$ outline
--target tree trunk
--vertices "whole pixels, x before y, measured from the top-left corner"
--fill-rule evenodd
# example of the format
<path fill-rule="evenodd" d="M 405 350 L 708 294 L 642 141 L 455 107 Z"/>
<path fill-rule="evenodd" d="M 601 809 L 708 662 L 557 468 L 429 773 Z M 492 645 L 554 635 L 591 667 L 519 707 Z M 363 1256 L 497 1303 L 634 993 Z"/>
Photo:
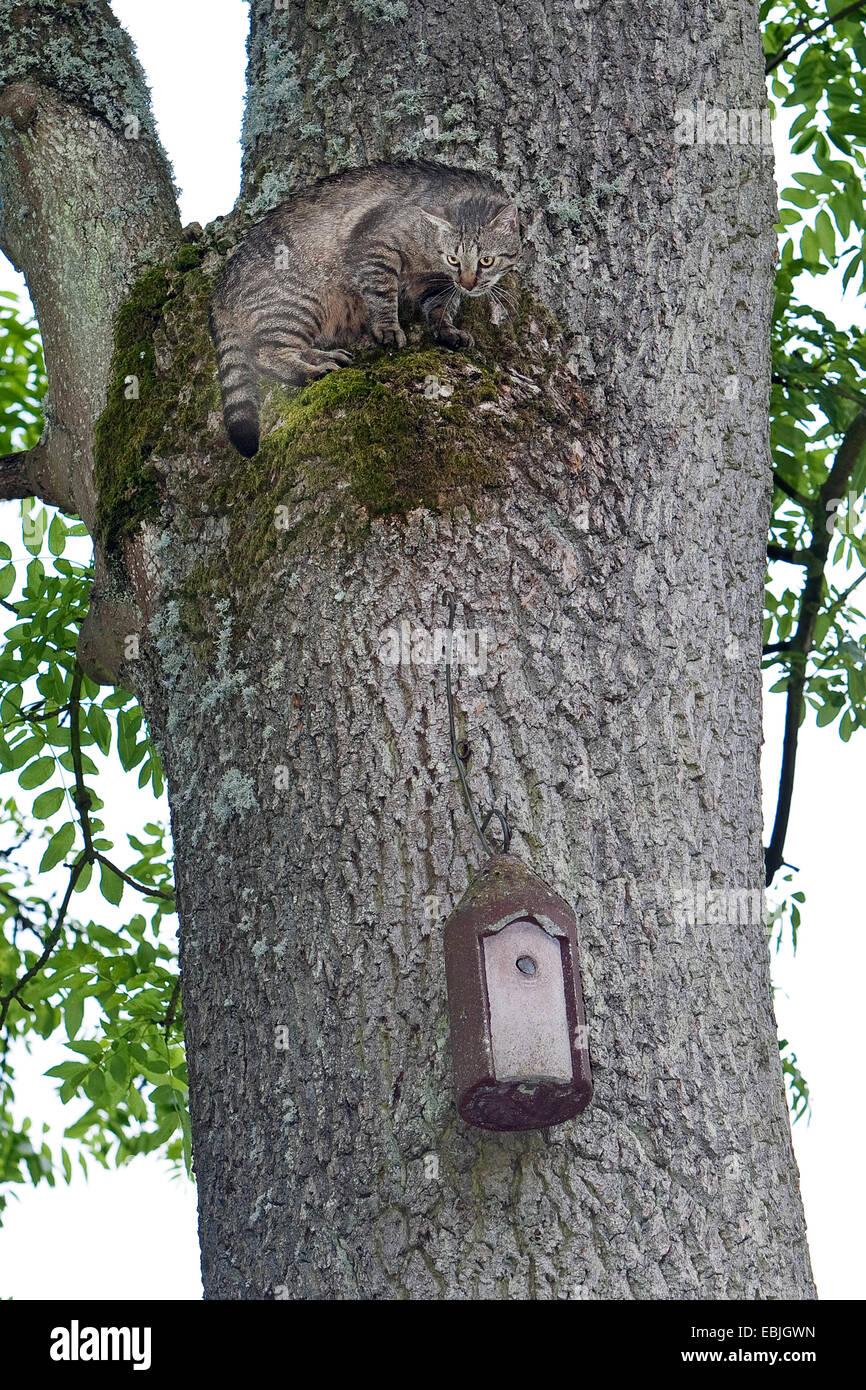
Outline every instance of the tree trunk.
<path fill-rule="evenodd" d="M 760 141 L 679 143 L 684 110 L 764 110 L 763 60 L 752 4 L 667 0 L 615 7 L 551 0 L 512 7 L 431 7 L 420 0 L 332 0 L 325 9 L 253 0 L 243 194 L 237 214 L 137 288 L 101 392 L 108 405 L 96 433 L 94 532 L 118 619 L 91 670 L 120 651 L 136 608 L 141 657 L 114 668 L 140 695 L 168 771 L 179 890 L 183 992 L 205 1292 L 208 1298 L 810 1298 L 814 1296 L 772 1013 L 765 924 L 753 907 L 763 881 L 759 787 L 761 613 L 771 478 L 767 433 L 774 206 L 771 154 Z M 302 182 L 353 163 L 417 155 L 494 172 L 522 206 L 530 288 L 511 324 L 480 335 L 474 363 L 418 342 L 369 366 L 376 389 L 360 400 L 352 372 L 318 385 L 303 409 L 277 391 L 265 411 L 274 431 L 250 465 L 231 453 L 220 428 L 204 315 L 210 278 L 242 226 Z M 481 860 L 451 762 L 442 662 L 393 660 L 397 634 L 446 626 L 445 592 L 458 595 L 458 623 L 486 634 L 487 670 L 456 669 L 456 702 L 475 801 L 508 805 L 516 852 L 578 910 L 595 1096 L 580 1118 L 546 1131 L 499 1135 L 469 1128 L 454 1113 L 441 926 Z M 156 347 L 142 380 L 142 413 L 130 427 L 120 390 L 140 341 Z M 12 249 L 33 284 L 52 251 L 17 224 Z M 36 137 L 5 121 L 1 172 L 4 208 L 11 169 Z M 119 126 L 91 103 L 114 154 L 117 189 L 131 187 Z M 107 30 L 106 6 L 87 0 L 78 17 Z M 95 90 L 106 57 L 90 54 Z M 144 263 L 165 260 L 164 237 Z"/>

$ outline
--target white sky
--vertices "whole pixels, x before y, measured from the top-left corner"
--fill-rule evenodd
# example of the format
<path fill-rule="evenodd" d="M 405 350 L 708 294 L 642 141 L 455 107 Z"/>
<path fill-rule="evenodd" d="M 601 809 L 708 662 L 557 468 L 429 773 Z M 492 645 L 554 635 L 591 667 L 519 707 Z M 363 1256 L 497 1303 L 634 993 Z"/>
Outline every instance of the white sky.
<path fill-rule="evenodd" d="M 862 1298 L 866 1293 L 863 1253 L 865 1222 L 862 1178 L 864 1125 L 860 1027 L 866 959 L 862 790 L 866 784 L 866 742 L 862 733 L 843 746 L 833 728 L 817 731 L 810 717 L 801 732 L 795 796 L 785 858 L 801 868 L 797 885 L 807 897 L 796 961 L 787 945 L 773 961 L 779 1033 L 791 1040 L 811 1089 L 814 1117 L 793 1127 L 815 1275 L 822 1298 Z M 76 1169 L 70 1186 L 19 1188 L 0 1229 L 0 1298 L 200 1298 L 194 1187 L 158 1159 L 141 1158 L 122 1171 L 92 1170 L 88 1183 Z M 182 190 L 182 220 L 205 222 L 231 208 L 238 192 L 248 6 L 241 0 L 113 0 L 113 10 L 134 38 L 152 90 L 160 132 Z M 41 1072 L 62 1059 L 59 1043 L 16 1058 L 24 1112 L 60 1132 L 79 1112 L 74 1105 L 64 1109 Z M 765 705 L 765 821 L 772 823 L 785 709 L 783 696 L 771 696 Z M 866 319 L 862 304 L 849 293 L 841 304 L 838 277 L 825 277 L 821 305 L 839 322 Z M 17 504 L 1 504 L 0 530 L 16 552 L 21 549 Z M 117 776 L 110 824 L 127 825 L 128 791 Z M 22 288 L 20 279 L 0 256 L 0 288 Z M 151 802 L 140 819 L 153 815 Z"/>

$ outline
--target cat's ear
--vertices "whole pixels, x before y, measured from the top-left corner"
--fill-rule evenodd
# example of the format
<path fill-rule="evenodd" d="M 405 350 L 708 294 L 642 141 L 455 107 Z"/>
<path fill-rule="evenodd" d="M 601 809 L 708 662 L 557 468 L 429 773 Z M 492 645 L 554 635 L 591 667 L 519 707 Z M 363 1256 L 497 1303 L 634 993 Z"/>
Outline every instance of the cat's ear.
<path fill-rule="evenodd" d="M 516 233 L 518 229 L 518 210 L 516 204 L 507 204 L 492 218 L 489 227 L 504 233 Z"/>
<path fill-rule="evenodd" d="M 437 230 L 443 233 L 452 233 L 454 229 L 451 223 L 446 220 L 436 216 L 419 207 L 417 210 L 421 217 L 423 219 Z"/>

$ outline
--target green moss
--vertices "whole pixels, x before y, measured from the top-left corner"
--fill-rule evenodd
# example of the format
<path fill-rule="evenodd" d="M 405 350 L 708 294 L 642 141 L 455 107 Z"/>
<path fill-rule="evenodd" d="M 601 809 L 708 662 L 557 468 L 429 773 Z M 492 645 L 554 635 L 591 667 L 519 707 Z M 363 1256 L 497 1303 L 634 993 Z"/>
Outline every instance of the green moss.
<path fill-rule="evenodd" d="M 197 449 L 210 429 L 209 416 L 220 408 L 215 356 L 208 327 L 208 310 L 213 281 L 201 272 L 202 246 L 184 245 L 171 264 L 150 270 L 137 281 L 116 317 L 113 365 L 107 403 L 95 429 L 94 471 L 98 494 L 97 514 L 99 538 L 109 555 L 144 521 L 155 518 L 159 509 L 158 475 L 150 460 L 155 453 L 178 454 L 188 442 Z"/>
<path fill-rule="evenodd" d="M 384 517 L 396 519 L 417 508 L 441 511 L 463 506 L 476 513 L 486 495 L 505 485 L 512 448 L 572 411 L 571 380 L 563 373 L 557 326 L 545 307 L 518 286 L 512 316 L 502 325 L 491 324 L 488 304 L 473 300 L 460 320 L 475 336 L 475 346 L 457 353 L 433 344 L 417 323 L 410 327 L 410 345 L 401 350 L 357 352 L 355 363 L 299 390 L 273 386 L 262 407 L 262 444 L 256 457 L 241 464 L 236 457 L 210 489 L 210 509 L 229 518 L 227 568 L 239 608 L 255 604 L 265 587 L 258 579 L 277 552 L 284 567 L 331 543 L 336 532 L 360 545 L 372 519 Z"/>
<path fill-rule="evenodd" d="M 118 315 L 112 375 L 107 404 L 96 428 L 95 453 L 99 536 L 109 560 L 144 521 L 158 518 L 164 492 L 171 495 L 176 524 L 198 529 L 203 518 L 226 518 L 226 540 L 205 570 L 189 575 L 178 595 L 181 619 L 196 657 L 208 664 L 229 601 L 235 616 L 259 602 L 267 587 L 267 567 L 276 554 L 284 570 L 339 537 L 362 546 L 364 534 L 376 517 L 397 520 L 419 507 L 436 512 L 463 506 L 476 515 L 485 495 L 505 485 L 514 449 L 573 412 L 572 381 L 564 371 L 558 326 L 530 293 L 513 286 L 514 312 L 502 325 L 493 325 L 483 300 L 468 304 L 460 322 L 476 336 L 473 348 L 455 353 L 433 343 L 419 322 L 411 325 L 407 348 L 358 352 L 355 363 L 297 391 L 274 385 L 262 403 L 262 445 L 253 460 L 240 459 L 225 438 L 208 312 L 214 280 L 201 268 L 218 269 L 219 257 L 207 243 L 182 246 L 170 264 L 151 270 L 137 282 Z M 172 471 L 161 478 L 156 461 L 167 462 Z"/>
<path fill-rule="evenodd" d="M 475 497 L 484 486 L 496 486 L 501 480 L 500 454 L 491 458 L 491 436 L 504 434 L 500 420 L 478 414 L 477 405 L 498 397 L 493 378 L 485 371 L 460 376 L 460 365 L 437 348 L 389 354 L 365 354 L 359 366 L 335 372 L 299 392 L 293 400 L 282 392 L 279 402 L 283 424 L 262 443 L 262 465 L 275 468 L 287 479 L 306 470 L 312 484 L 348 481 L 354 498 L 370 517 L 406 512 L 420 506 L 436 509 Z"/>
<path fill-rule="evenodd" d="M 182 272 L 199 268 L 203 257 L 204 249 L 201 245 L 193 244 L 187 244 L 180 249 L 174 261 L 174 270 Z"/>
<path fill-rule="evenodd" d="M 111 386 L 107 406 L 96 426 L 94 467 L 98 496 L 98 519 L 101 539 L 109 551 L 117 545 L 121 536 L 158 511 L 158 492 L 155 472 L 146 462 L 159 430 L 153 407 L 156 381 L 153 338 L 171 287 L 164 269 L 151 270 L 136 283 L 130 300 L 121 307 L 117 322 Z"/>
<path fill-rule="evenodd" d="M 207 321 L 213 281 L 201 268 L 205 245 L 182 246 L 171 264 L 150 270 L 136 283 L 117 317 L 114 360 L 107 405 L 96 427 L 95 460 L 100 538 L 109 556 L 144 521 L 156 518 L 160 503 L 159 476 L 150 459 L 206 451 L 213 482 L 208 510 L 252 517 L 257 523 L 242 536 L 242 555 L 262 561 L 275 543 L 274 510 L 298 481 L 317 493 L 347 486 L 364 519 L 473 503 L 483 490 L 501 485 L 508 437 L 517 439 L 556 411 L 547 392 L 515 409 L 508 390 L 508 370 L 526 368 L 528 335 L 534 335 L 536 360 L 539 339 L 557 330 L 547 311 L 524 290 L 515 294 L 515 313 L 500 326 L 492 325 L 486 303 L 470 302 L 462 319 L 477 341 L 468 354 L 419 343 L 401 351 L 359 353 L 356 366 L 340 370 L 300 391 L 272 390 L 263 415 L 265 436 L 257 458 L 241 466 L 219 426 L 221 411 L 215 358 Z"/>

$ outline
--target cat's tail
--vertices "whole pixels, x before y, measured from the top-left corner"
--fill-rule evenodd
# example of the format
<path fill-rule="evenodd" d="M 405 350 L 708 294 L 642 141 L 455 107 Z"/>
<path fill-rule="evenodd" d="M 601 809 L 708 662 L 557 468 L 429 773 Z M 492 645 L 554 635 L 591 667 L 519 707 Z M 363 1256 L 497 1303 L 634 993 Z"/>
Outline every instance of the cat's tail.
<path fill-rule="evenodd" d="M 212 304 L 210 314 L 210 328 L 216 351 L 225 427 L 232 443 L 239 453 L 248 458 L 256 454 L 260 440 L 260 402 L 259 377 L 250 361 L 242 338 L 229 314 Z"/>

